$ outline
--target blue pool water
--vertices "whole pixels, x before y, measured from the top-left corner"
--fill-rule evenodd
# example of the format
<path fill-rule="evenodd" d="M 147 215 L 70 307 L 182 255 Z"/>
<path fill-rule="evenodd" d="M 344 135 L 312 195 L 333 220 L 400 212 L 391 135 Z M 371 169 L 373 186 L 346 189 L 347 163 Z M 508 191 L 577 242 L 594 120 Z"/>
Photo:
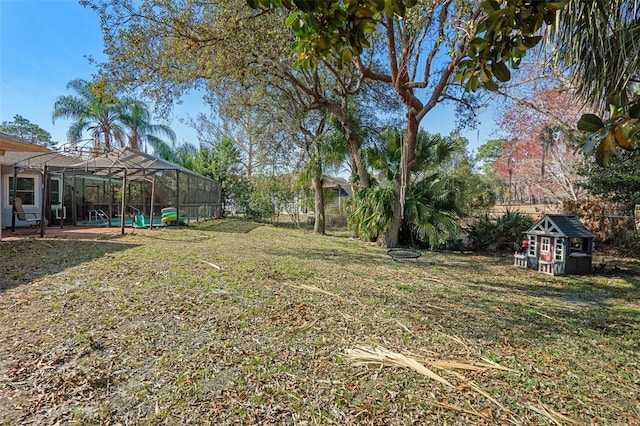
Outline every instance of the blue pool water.
<path fill-rule="evenodd" d="M 78 225 L 89 226 L 107 226 L 108 222 L 100 220 L 96 221 L 97 220 L 84 220 L 82 221 L 77 221 Z M 165 225 L 161 221 L 161 217 L 154 216 L 153 225 L 156 226 Z M 121 226 L 121 219 L 111 219 L 111 227 L 117 227 Z M 125 219 L 125 226 L 128 227 L 132 226 L 133 219 Z M 148 225 L 149 223 L 149 217 L 145 217 L 145 224 Z"/>

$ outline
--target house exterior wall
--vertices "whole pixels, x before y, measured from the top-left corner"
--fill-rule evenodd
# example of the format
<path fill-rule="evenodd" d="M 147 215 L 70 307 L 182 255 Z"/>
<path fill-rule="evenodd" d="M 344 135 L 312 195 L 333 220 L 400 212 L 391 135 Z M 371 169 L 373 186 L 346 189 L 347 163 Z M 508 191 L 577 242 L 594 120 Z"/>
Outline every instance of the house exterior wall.
<path fill-rule="evenodd" d="M 2 227 L 6 228 L 11 227 L 13 210 L 10 198 L 11 189 L 9 186 L 10 177 L 13 177 L 13 168 L 9 173 L 7 168 L 0 169 L 0 210 Z M 40 214 L 42 205 L 42 176 L 39 171 L 31 170 L 25 170 L 17 175 L 18 178 L 24 177 L 34 179 L 34 200 L 33 204 L 23 204 L 24 213 L 35 213 Z M 29 222 L 22 222 L 16 219 L 16 226 L 28 226 L 33 224 Z"/>

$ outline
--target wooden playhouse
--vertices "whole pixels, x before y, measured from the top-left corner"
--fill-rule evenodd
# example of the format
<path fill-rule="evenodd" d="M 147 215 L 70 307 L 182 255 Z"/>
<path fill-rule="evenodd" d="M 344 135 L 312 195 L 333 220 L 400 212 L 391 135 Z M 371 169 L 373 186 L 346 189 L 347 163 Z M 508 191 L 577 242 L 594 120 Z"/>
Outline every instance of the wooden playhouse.
<path fill-rule="evenodd" d="M 515 253 L 515 266 L 523 268 L 531 268 L 550 275 L 587 274 L 592 271 L 593 235 L 574 215 L 546 215 L 525 232 L 522 251 Z"/>

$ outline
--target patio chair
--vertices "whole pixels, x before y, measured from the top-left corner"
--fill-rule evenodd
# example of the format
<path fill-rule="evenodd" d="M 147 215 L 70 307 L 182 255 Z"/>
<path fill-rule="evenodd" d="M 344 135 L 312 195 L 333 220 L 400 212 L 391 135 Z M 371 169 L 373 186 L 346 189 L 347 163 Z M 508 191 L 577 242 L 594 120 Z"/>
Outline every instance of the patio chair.
<path fill-rule="evenodd" d="M 41 216 L 39 213 L 27 212 L 24 211 L 21 198 L 15 197 L 13 205 L 13 211 L 16 218 L 18 220 L 21 222 L 26 222 L 29 226 L 33 226 L 38 227 L 41 223 Z"/>

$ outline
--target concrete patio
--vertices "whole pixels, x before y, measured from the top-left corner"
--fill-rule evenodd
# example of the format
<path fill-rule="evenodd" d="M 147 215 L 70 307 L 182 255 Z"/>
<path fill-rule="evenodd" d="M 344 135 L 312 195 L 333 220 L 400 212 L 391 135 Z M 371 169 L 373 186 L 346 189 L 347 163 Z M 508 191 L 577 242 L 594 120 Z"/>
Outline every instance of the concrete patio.
<path fill-rule="evenodd" d="M 89 227 L 69 226 L 63 228 L 52 226 L 46 228 L 44 236 L 45 239 L 54 238 L 95 238 L 120 235 L 121 231 L 120 227 Z M 30 228 L 17 228 L 15 233 L 12 233 L 10 228 L 2 229 L 2 241 L 12 241 L 26 239 L 40 238 L 40 230 L 32 227 Z M 140 229 L 135 230 L 131 227 L 125 227 L 125 234 L 130 234 L 134 232 L 145 232 Z"/>

